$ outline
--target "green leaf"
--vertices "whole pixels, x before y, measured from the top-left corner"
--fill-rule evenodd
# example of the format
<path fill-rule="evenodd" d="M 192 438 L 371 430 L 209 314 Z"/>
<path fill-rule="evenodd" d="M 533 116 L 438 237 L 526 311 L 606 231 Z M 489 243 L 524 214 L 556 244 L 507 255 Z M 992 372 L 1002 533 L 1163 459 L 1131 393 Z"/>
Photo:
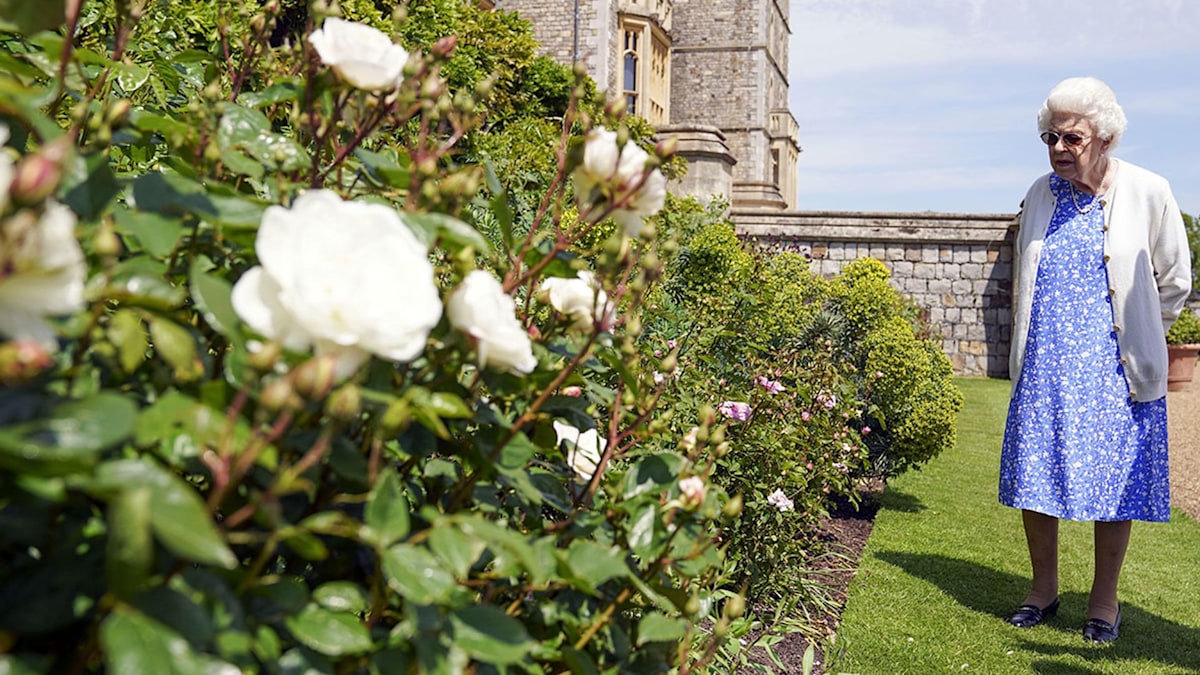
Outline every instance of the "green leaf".
<path fill-rule="evenodd" d="M 246 92 L 239 95 L 238 102 L 242 105 L 254 108 L 290 101 L 296 100 L 300 93 L 300 89 L 296 82 L 282 82 L 277 81 L 258 92 Z"/>
<path fill-rule="evenodd" d="M 401 159 L 397 159 L 395 151 L 374 152 L 360 147 L 354 151 L 354 156 L 362 163 L 367 177 L 375 183 L 382 186 L 407 188 L 411 180 L 410 163 L 409 158 L 405 155 Z"/>
<path fill-rule="evenodd" d="M 133 63 L 119 62 L 113 64 L 117 78 L 117 83 L 127 97 L 148 82 L 150 72 L 146 67 Z"/>
<path fill-rule="evenodd" d="M 120 263 L 112 269 L 110 278 L 106 285 L 103 275 L 98 275 L 91 280 L 85 289 L 85 294 L 89 300 L 114 300 L 124 304 L 130 304 L 160 310 L 176 308 L 184 302 L 186 295 L 184 289 L 171 285 L 167 279 L 167 269 L 164 263 L 145 256 L 136 256 Z"/>
<path fill-rule="evenodd" d="M 137 406 L 119 394 L 112 392 L 104 392 L 90 398 L 62 403 L 56 406 L 44 417 L 0 428 L 0 466 L 19 472 L 44 476 L 69 474 L 96 465 L 101 452 L 125 440 L 133 431 L 137 415 Z"/>
<path fill-rule="evenodd" d="M 309 158 L 304 148 L 292 140 L 273 132 L 269 121 L 263 113 L 252 108 L 227 103 L 217 130 L 217 142 L 222 150 L 240 147 L 253 157 L 269 167 L 285 171 L 290 171 L 303 168 L 309 164 Z"/>
<path fill-rule="evenodd" d="M 329 656 L 339 656 L 351 654 L 359 654 L 370 651 L 373 644 L 366 626 L 353 614 L 329 611 L 316 605 L 309 605 L 299 614 L 288 618 L 285 623 L 287 627 L 300 643 L 319 653 Z"/>
<path fill-rule="evenodd" d="M 152 343 L 158 355 L 173 368 L 175 378 L 183 382 L 191 382 L 204 374 L 204 368 L 200 360 L 196 339 L 190 330 L 168 319 L 158 316 L 152 316 L 149 320 L 149 330 Z"/>
<path fill-rule="evenodd" d="M 648 503 L 642 505 L 639 511 L 633 514 L 632 523 L 629 530 L 628 543 L 634 554 L 645 560 L 655 559 L 656 549 L 656 534 L 659 530 L 658 525 L 658 512 L 655 503 Z"/>
<path fill-rule="evenodd" d="M 552 539 L 532 540 L 520 533 L 498 525 L 482 517 L 471 515 L 456 517 L 454 521 L 464 534 L 482 541 L 489 547 L 498 567 L 517 565 L 530 574 L 530 582 L 536 585 L 545 582 L 554 572 L 556 561 L 553 555 L 544 555 L 532 545 Z"/>
<path fill-rule="evenodd" d="M 370 600 L 365 590 L 357 584 L 349 581 L 334 581 L 320 585 L 313 593 L 313 600 L 326 609 L 337 612 L 359 613 L 368 610 L 370 606 Z"/>
<path fill-rule="evenodd" d="M 500 609 L 491 605 L 475 605 L 456 610 L 450 616 L 454 645 L 480 661 L 497 665 L 506 665 L 520 662 L 535 646 L 524 626 L 517 620 L 507 615 Z"/>
<path fill-rule="evenodd" d="M 184 225 L 177 219 L 158 214 L 130 210 L 122 205 L 118 205 L 112 210 L 117 232 L 126 237 L 133 237 L 151 255 L 158 258 L 165 258 L 175 250 L 184 232 Z"/>
<path fill-rule="evenodd" d="M 196 675 L 238 672 L 233 665 L 196 652 L 181 636 L 162 624 L 125 605 L 118 605 L 100 624 L 100 640 L 109 673 L 117 673 L 169 675 Z"/>
<path fill-rule="evenodd" d="M 645 493 L 658 492 L 673 484 L 677 481 L 685 461 L 681 456 L 671 453 L 660 453 L 644 457 L 626 472 L 624 483 L 624 500 L 630 500 Z"/>
<path fill-rule="evenodd" d="M 64 178 L 63 191 L 63 200 L 82 220 L 97 220 L 119 192 L 121 188 L 110 166 L 107 152 L 97 152 L 75 157 Z"/>
<path fill-rule="evenodd" d="M 117 350 L 118 361 L 123 372 L 131 373 L 135 370 L 145 361 L 149 344 L 147 332 L 139 316 L 136 312 L 126 309 L 118 309 L 110 319 L 107 333 L 109 340 Z"/>
<path fill-rule="evenodd" d="M 142 486 L 151 490 L 150 509 L 151 525 L 158 540 L 173 553 L 190 561 L 231 569 L 237 566 L 237 560 L 222 538 L 199 495 L 193 487 L 177 476 L 147 461 L 130 459 L 112 461 L 99 466 L 89 489 L 95 494 L 103 496 Z"/>
<path fill-rule="evenodd" d="M 192 263 L 189 275 L 191 294 L 206 323 L 219 333 L 227 337 L 236 338 L 235 343 L 241 343 L 240 322 L 232 304 L 232 285 L 227 280 L 207 273 L 199 258 Z"/>
<path fill-rule="evenodd" d="M 409 226 L 428 247 L 439 241 L 456 249 L 471 248 L 486 255 L 491 249 L 490 243 L 480 232 L 463 222 L 449 215 L 433 212 L 427 213 L 404 213 L 403 218 Z"/>
<path fill-rule="evenodd" d="M 471 568 L 486 549 L 486 545 L 481 541 L 471 538 L 453 526 L 436 526 L 431 531 L 429 537 L 430 548 L 436 556 L 441 559 L 456 578 L 461 580 L 466 578 Z"/>
<path fill-rule="evenodd" d="M 283 543 L 293 552 L 302 559 L 310 561 L 321 561 L 329 558 L 329 549 L 321 539 L 307 532 L 299 531 L 294 531 L 283 539 Z"/>
<path fill-rule="evenodd" d="M 496 463 L 502 469 L 510 470 L 523 468 L 538 450 L 538 447 L 534 445 L 524 433 L 518 432 L 502 449 Z"/>
<path fill-rule="evenodd" d="M 192 129 L 188 125 L 170 117 L 150 112 L 143 109 L 135 109 L 130 112 L 129 121 L 134 128 L 144 132 L 160 133 L 164 135 L 179 134 L 189 134 Z"/>
<path fill-rule="evenodd" d="M 447 601 L 455 587 L 454 579 L 438 560 L 425 549 L 406 544 L 397 544 L 386 550 L 383 559 L 383 569 L 389 585 L 395 591 L 409 601 L 421 605 L 425 605 Z"/>
<path fill-rule="evenodd" d="M 669 617 L 661 612 L 653 611 L 645 614 L 637 625 L 637 639 L 636 643 L 639 647 L 651 642 L 676 642 L 686 634 L 687 622 L 681 619 Z"/>
<path fill-rule="evenodd" d="M 222 116 L 218 126 L 216 140 L 221 147 L 233 146 L 253 140 L 260 134 L 271 130 L 270 122 L 265 114 L 257 110 L 232 103 L 225 103 Z"/>
<path fill-rule="evenodd" d="M 446 419 L 468 419 L 473 417 L 473 413 L 460 396 L 447 392 L 438 391 L 431 394 L 428 400 L 429 407 L 440 417 Z"/>
<path fill-rule="evenodd" d="M 293 140 L 279 134 L 263 132 L 253 139 L 239 144 L 246 152 L 269 168 L 279 171 L 295 171 L 308 167 L 311 161 L 305 148 Z"/>
<path fill-rule="evenodd" d="M 216 194 L 198 183 L 175 173 L 148 173 L 139 177 L 133 182 L 132 193 L 135 206 L 141 210 L 171 215 L 192 214 L 204 219 L 235 227 L 258 227 L 266 204 L 246 196 Z"/>
<path fill-rule="evenodd" d="M 109 673 L 158 673 L 167 674 L 177 672 L 176 659 L 178 654 L 189 651 L 186 641 L 157 622 L 149 619 L 134 609 L 118 605 L 100 626 L 100 641 L 103 646 Z"/>
<path fill-rule="evenodd" d="M 495 172 L 495 166 L 491 161 L 485 163 L 486 171 L 486 181 L 489 191 L 493 194 L 488 204 L 500 228 L 505 246 L 511 249 L 513 244 L 513 233 L 514 211 L 508 200 L 508 194 L 501 184 Z"/>
<path fill-rule="evenodd" d="M 627 576 L 629 572 L 624 560 L 624 553 L 613 546 L 582 539 L 576 539 L 563 556 L 566 569 L 563 572 L 563 576 L 583 583 L 586 590 L 593 593 L 607 580 Z"/>
<path fill-rule="evenodd" d="M 229 170 L 239 174 L 249 176 L 253 178 L 261 178 L 267 172 L 262 163 L 253 159 L 237 148 L 229 148 L 227 149 L 222 149 L 220 156 L 221 161 Z"/>
<path fill-rule="evenodd" d="M 366 506 L 364 517 L 365 522 L 378 537 L 377 546 L 386 547 L 406 536 L 410 530 L 409 504 L 400 483 L 399 475 L 394 471 L 386 471 L 379 480 L 371 494 Z"/>
<path fill-rule="evenodd" d="M 109 585 L 118 597 L 127 600 L 131 598 L 144 588 L 152 567 L 154 558 L 154 547 L 150 519 L 151 490 L 143 486 L 122 491 L 110 501 L 107 517 L 108 533 L 105 562 L 106 574 Z"/>

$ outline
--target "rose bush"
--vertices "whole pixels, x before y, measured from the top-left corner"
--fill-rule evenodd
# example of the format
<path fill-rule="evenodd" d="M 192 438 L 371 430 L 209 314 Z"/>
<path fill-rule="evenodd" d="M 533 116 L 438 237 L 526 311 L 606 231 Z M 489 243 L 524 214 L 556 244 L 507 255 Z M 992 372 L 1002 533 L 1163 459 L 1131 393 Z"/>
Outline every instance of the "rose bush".
<path fill-rule="evenodd" d="M 671 359 L 640 355 L 642 313 L 670 243 L 639 222 L 661 201 L 658 163 L 617 115 L 569 104 L 553 154 L 564 158 L 531 222 L 516 228 L 504 183 L 485 167 L 458 164 L 460 144 L 488 131 L 479 118 L 489 86 L 453 89 L 443 75 L 456 53 L 453 35 L 402 45 L 324 14 L 337 6 L 285 2 L 19 3 L 18 24 L 0 27 L 0 108 L 12 132 L 3 157 L 30 177 L 8 181 L 0 252 L 15 272 L 0 281 L 14 308 L 45 300 L 33 286 L 8 285 L 27 271 L 66 282 L 51 289 L 63 303 L 37 306 L 66 315 L 44 324 L 57 354 L 22 340 L 0 346 L 0 670 L 19 672 L 702 672 L 743 612 L 727 582 L 719 532 L 739 508 L 711 479 L 718 446 L 703 440 L 685 449 L 657 413 Z M 567 178 L 582 161 L 587 131 L 602 125 L 625 139 L 614 171 L 593 175 L 587 197 L 577 201 Z M 540 292 L 552 278 L 587 284 L 587 302 L 559 307 L 564 322 L 538 304 Z M 347 12 L 376 13 L 373 3 L 346 2 Z M 592 88 L 580 79 L 568 87 L 576 102 Z M 696 434 L 709 439 L 718 427 L 706 417 Z"/>

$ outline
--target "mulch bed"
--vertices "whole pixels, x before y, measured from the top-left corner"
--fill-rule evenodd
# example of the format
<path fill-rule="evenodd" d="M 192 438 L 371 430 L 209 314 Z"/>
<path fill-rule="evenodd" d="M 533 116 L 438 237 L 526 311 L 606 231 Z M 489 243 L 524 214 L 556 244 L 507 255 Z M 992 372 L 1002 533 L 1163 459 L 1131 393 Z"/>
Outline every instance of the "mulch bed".
<path fill-rule="evenodd" d="M 813 571 L 821 574 L 822 583 L 827 587 L 832 611 L 814 617 L 813 630 L 826 640 L 836 633 L 847 595 L 848 587 L 856 572 L 861 555 L 872 529 L 884 488 L 883 482 L 868 483 L 858 491 L 860 502 L 857 507 L 845 500 L 833 505 L 828 516 L 822 519 L 818 536 L 831 552 L 841 556 L 841 563 Z M 771 648 L 785 667 L 783 673 L 801 673 L 803 658 L 811 640 L 803 634 L 792 632 Z M 824 673 L 825 658 L 822 652 L 823 643 L 817 642 L 813 673 L 817 675 Z M 765 654 L 751 654 L 756 663 L 772 664 Z M 757 672 L 745 668 L 743 672 Z"/>

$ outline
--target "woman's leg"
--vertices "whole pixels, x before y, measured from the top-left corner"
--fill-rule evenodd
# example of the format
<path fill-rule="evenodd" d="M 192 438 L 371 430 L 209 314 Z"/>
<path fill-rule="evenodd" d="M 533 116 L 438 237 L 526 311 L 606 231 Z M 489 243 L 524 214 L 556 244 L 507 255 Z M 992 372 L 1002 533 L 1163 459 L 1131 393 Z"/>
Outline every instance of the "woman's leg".
<path fill-rule="evenodd" d="M 1095 572 L 1088 605 L 1088 618 L 1097 618 L 1114 624 L 1118 611 L 1117 584 L 1130 537 L 1132 520 L 1111 522 L 1096 522 L 1094 534 L 1095 544 Z"/>
<path fill-rule="evenodd" d="M 1022 510 L 1023 523 L 1030 555 L 1033 577 L 1031 589 L 1023 603 L 1043 608 L 1051 604 L 1058 596 L 1058 519 L 1038 512 Z"/>

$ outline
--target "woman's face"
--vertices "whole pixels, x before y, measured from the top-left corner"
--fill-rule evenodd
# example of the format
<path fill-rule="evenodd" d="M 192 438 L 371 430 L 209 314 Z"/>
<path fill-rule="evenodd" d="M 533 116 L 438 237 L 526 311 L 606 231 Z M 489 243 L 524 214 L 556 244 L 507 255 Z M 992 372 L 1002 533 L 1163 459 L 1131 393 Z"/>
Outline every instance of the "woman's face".
<path fill-rule="evenodd" d="M 1072 113 L 1054 113 L 1050 119 L 1048 131 L 1058 136 L 1054 143 L 1048 145 L 1049 158 L 1052 169 L 1060 177 L 1078 185 L 1083 184 L 1093 190 L 1099 187 L 1099 182 L 1103 178 L 1107 160 L 1106 152 L 1110 141 L 1103 141 L 1096 136 L 1094 128 L 1090 121 L 1080 115 Z M 1068 141 L 1072 134 L 1084 139 L 1076 145 L 1071 145 Z"/>

